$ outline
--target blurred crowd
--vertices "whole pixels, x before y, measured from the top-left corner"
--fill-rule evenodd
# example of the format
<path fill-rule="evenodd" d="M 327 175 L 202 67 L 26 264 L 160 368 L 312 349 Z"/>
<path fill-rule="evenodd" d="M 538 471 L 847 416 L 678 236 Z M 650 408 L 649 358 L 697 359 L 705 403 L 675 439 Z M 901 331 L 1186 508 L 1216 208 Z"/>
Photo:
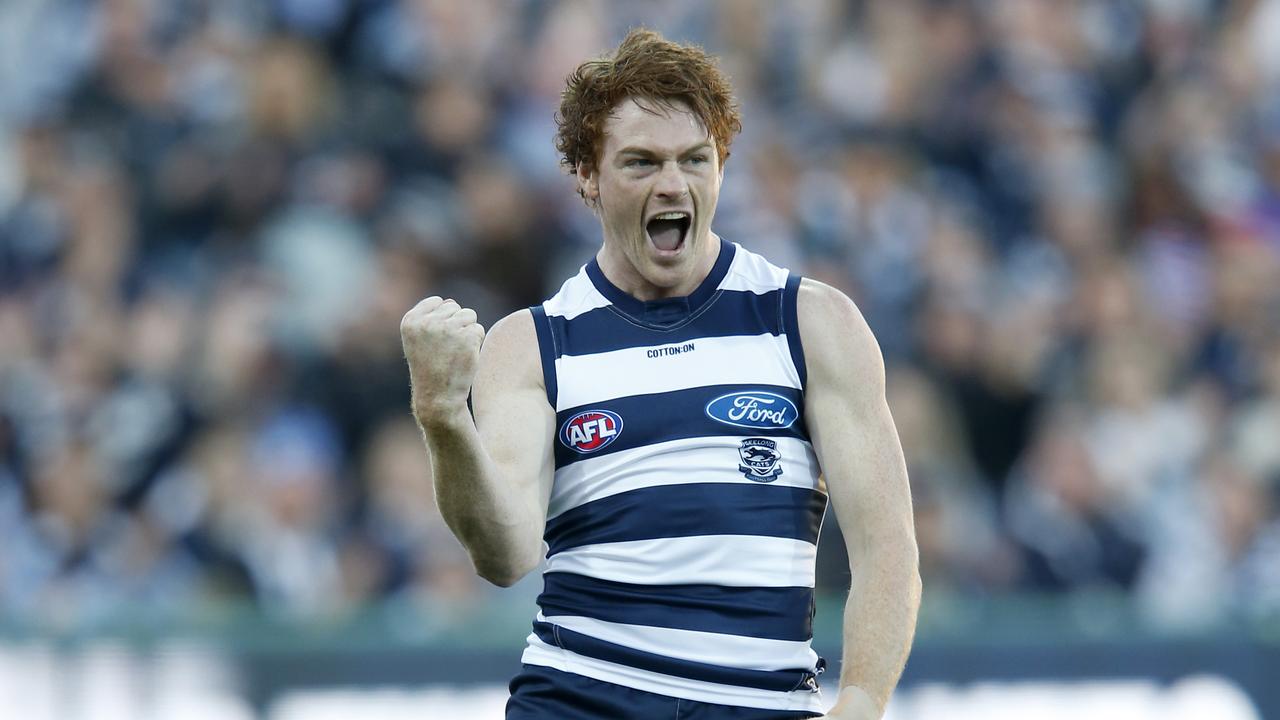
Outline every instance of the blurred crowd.
<path fill-rule="evenodd" d="M 653 0 L 645 3 L 521 0 L 4 0 L 0 19 L 0 616 L 71 626 L 120 615 L 189 618 L 241 601 L 289 617 L 323 617 L 380 602 L 467 601 L 489 594 L 432 506 L 430 467 L 411 416 L 397 322 L 420 297 L 441 293 L 475 308 L 486 324 L 549 295 L 599 248 L 599 227 L 556 162 L 553 114 L 566 73 L 640 24 L 715 52 L 735 83 L 746 126 L 729 159 L 715 231 L 778 262 L 846 290 L 868 318 L 887 356 L 888 392 L 911 470 L 927 602 L 1018 593 L 1125 593 L 1154 626 L 1187 627 L 1280 614 L 1280 42 L 1280 0 Z M 821 585 L 837 591 L 848 582 L 838 540 L 824 540 Z"/>

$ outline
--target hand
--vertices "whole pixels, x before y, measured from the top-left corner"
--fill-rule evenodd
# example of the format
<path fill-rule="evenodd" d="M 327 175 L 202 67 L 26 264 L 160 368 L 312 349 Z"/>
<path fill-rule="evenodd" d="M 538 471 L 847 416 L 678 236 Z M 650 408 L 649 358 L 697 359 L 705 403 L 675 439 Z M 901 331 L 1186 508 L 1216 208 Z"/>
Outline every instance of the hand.
<path fill-rule="evenodd" d="M 822 716 L 817 720 L 881 720 L 881 715 L 877 712 L 871 711 L 867 711 L 861 708 L 852 708 L 842 709 L 838 706 L 832 708 L 828 714 Z"/>
<path fill-rule="evenodd" d="M 856 686 L 848 685 L 841 689 L 836 703 L 827 714 L 823 716 L 823 720 L 880 720 L 883 713 L 873 699 L 863 690 Z"/>
<path fill-rule="evenodd" d="M 476 372 L 480 348 L 485 334 L 484 328 L 476 322 L 477 316 L 473 310 L 461 307 L 453 300 L 433 296 L 423 300 L 405 314 L 400 325 L 402 345 L 409 368 L 412 388 L 412 405 L 415 416 L 424 423 L 465 408 Z"/>

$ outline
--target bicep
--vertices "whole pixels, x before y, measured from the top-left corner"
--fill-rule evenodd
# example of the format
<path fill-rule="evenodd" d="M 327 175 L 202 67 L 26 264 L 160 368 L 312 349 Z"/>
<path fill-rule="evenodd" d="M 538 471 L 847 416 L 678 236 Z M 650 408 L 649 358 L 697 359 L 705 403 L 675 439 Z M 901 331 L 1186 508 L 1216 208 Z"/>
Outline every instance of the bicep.
<path fill-rule="evenodd" d="M 540 353 L 528 351 L 537 344 L 532 318 L 526 310 L 505 318 L 493 327 L 482 348 L 479 366 L 472 393 L 472 406 L 480 438 L 495 468 L 516 493 L 526 494 L 529 501 L 537 503 L 545 517 L 554 469 L 553 445 L 555 414 L 549 403 L 543 384 Z"/>
<path fill-rule="evenodd" d="M 802 290 L 799 303 L 800 324 L 808 370 L 806 393 L 806 420 L 826 483 L 830 501 L 851 551 L 872 545 L 882 534 L 912 533 L 911 501 L 907 473 L 900 442 L 885 396 L 884 364 L 878 347 L 864 319 L 850 301 L 835 290 L 815 284 Z"/>

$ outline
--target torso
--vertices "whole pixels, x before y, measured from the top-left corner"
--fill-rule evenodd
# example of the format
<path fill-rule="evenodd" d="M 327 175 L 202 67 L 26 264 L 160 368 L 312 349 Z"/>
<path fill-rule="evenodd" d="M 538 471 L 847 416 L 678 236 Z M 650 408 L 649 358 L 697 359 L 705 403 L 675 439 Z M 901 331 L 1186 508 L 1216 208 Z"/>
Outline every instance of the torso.
<path fill-rule="evenodd" d="M 778 709 L 820 710 L 812 677 L 820 662 L 810 647 L 816 541 L 827 499 L 804 421 L 805 368 L 796 317 L 797 277 L 726 241 L 708 277 L 689 297 L 643 303 L 617 290 L 593 262 L 534 312 L 548 398 L 556 412 L 555 471 L 545 536 L 548 552 L 539 616 L 523 660 L 661 694 L 704 701 Z"/>

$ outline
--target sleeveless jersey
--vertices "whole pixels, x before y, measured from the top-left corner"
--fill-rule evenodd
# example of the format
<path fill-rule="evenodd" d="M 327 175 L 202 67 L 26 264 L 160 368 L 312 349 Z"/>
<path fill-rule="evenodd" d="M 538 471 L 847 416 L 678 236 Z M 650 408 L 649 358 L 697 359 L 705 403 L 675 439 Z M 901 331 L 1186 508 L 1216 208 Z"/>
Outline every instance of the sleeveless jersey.
<path fill-rule="evenodd" d="M 643 303 L 611 285 L 594 260 L 533 312 L 549 401 L 556 411 L 555 474 L 544 538 L 547 548 L 543 593 L 523 661 L 667 696 L 738 706 L 823 712 L 815 677 L 826 665 L 811 649 L 816 543 L 827 500 L 804 420 L 805 369 L 795 307 L 799 277 L 732 243 L 721 241 L 718 259 L 705 281 L 690 296 Z"/>

